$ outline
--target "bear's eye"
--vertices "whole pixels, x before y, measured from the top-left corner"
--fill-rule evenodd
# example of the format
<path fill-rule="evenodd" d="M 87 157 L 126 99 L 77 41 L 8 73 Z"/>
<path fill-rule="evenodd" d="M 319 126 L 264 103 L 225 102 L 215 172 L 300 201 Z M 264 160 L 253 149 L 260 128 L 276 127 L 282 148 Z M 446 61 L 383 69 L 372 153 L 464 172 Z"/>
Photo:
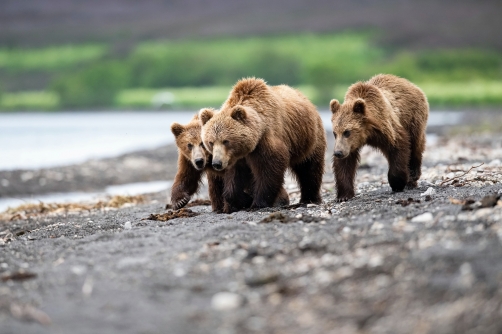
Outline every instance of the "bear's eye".
<path fill-rule="evenodd" d="M 223 145 L 228 145 L 229 143 L 229 141 L 228 140 L 224 140 L 222 141 Z"/>
<path fill-rule="evenodd" d="M 204 144 L 201 142 L 199 146 L 203 148 L 204 148 Z"/>
<path fill-rule="evenodd" d="M 335 132 L 333 132 L 333 133 L 335 140 L 337 136 Z"/>
<path fill-rule="evenodd" d="M 188 149 L 191 150 L 193 149 L 193 145 L 189 143 L 188 145 Z"/>
<path fill-rule="evenodd" d="M 346 139 L 347 138 L 350 136 L 351 132 L 349 130 L 345 130 L 343 133 L 343 135 Z"/>

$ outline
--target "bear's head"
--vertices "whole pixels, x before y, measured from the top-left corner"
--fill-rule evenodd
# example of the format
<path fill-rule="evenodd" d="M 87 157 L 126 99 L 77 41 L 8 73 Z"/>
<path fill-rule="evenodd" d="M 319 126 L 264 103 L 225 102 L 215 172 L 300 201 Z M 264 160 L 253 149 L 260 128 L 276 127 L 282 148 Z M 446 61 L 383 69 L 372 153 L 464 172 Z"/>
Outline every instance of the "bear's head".
<path fill-rule="evenodd" d="M 368 125 L 366 121 L 367 105 L 364 99 L 358 98 L 354 100 L 345 101 L 341 106 L 337 99 L 330 100 L 330 108 L 332 113 L 331 122 L 332 120 L 333 133 L 335 138 L 334 157 L 342 159 L 347 157 L 352 152 L 360 148 L 365 144 L 368 137 Z"/>
<path fill-rule="evenodd" d="M 202 139 L 206 148 L 212 155 L 212 165 L 215 170 L 220 171 L 232 166 L 240 159 L 252 152 L 255 148 L 264 132 L 264 125 L 262 120 L 258 113 L 252 107 L 241 105 L 224 107 L 219 113 L 209 109 L 202 109 L 199 113 L 199 117 L 202 127 Z"/>
<path fill-rule="evenodd" d="M 201 126 L 198 115 L 197 113 L 187 125 L 182 125 L 178 123 L 173 123 L 171 126 L 171 131 L 174 135 L 179 152 L 187 159 L 191 161 L 192 165 L 198 170 L 202 170 L 208 161 L 209 157 L 209 153 L 205 149 L 201 137 Z"/>

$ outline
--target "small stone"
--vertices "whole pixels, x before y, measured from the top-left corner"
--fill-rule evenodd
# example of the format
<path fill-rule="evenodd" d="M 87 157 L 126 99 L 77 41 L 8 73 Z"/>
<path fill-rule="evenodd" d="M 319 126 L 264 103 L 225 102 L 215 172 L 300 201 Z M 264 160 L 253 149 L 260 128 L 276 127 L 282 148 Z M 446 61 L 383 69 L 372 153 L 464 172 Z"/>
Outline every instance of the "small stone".
<path fill-rule="evenodd" d="M 459 288 L 461 288 L 468 289 L 472 287 L 476 280 L 476 278 L 473 272 L 472 266 L 468 263 L 464 263 L 460 266 L 458 275 L 456 283 Z"/>
<path fill-rule="evenodd" d="M 434 188 L 430 187 L 425 191 L 425 192 L 420 195 L 421 197 L 429 195 L 430 196 L 434 195 L 435 193 L 436 195 L 436 190 Z"/>
<path fill-rule="evenodd" d="M 411 222 L 416 223 L 427 223 L 433 221 L 434 217 L 433 217 L 432 213 L 428 212 L 421 214 L 412 218 L 411 221 Z"/>
<path fill-rule="evenodd" d="M 80 276 L 84 274 L 87 270 L 87 269 L 85 266 L 81 265 L 74 265 L 76 266 L 72 266 L 71 269 L 72 273 L 78 276 Z"/>
<path fill-rule="evenodd" d="M 137 266 L 142 266 L 149 262 L 149 259 L 145 257 L 127 257 L 120 259 L 117 263 L 117 268 L 120 269 Z"/>
<path fill-rule="evenodd" d="M 434 186 L 434 184 L 428 181 L 424 180 L 421 180 L 418 182 L 418 186 L 421 187 L 425 187 L 425 186 L 429 187 Z"/>
<path fill-rule="evenodd" d="M 500 159 L 496 159 L 492 160 L 489 164 L 488 162 L 488 166 L 498 166 L 502 165 L 502 163 Z"/>
<path fill-rule="evenodd" d="M 480 219 L 488 216 L 493 214 L 493 209 L 491 208 L 482 208 L 478 210 L 476 210 L 474 215 L 476 219 Z"/>
<path fill-rule="evenodd" d="M 499 198 L 499 196 L 497 195 L 486 195 L 481 201 L 481 207 L 486 208 L 492 207 L 496 205 Z"/>
<path fill-rule="evenodd" d="M 278 273 L 274 271 L 265 271 L 267 272 L 252 273 L 254 274 L 248 275 L 245 279 L 245 283 L 249 286 L 258 286 L 263 285 L 277 281 L 279 277 Z"/>
<path fill-rule="evenodd" d="M 317 207 L 319 205 L 311 203 L 309 204 L 307 204 L 307 208 Z"/>
<path fill-rule="evenodd" d="M 129 230 L 132 229 L 132 224 L 129 220 L 128 222 L 125 222 L 124 227 L 125 230 Z"/>
<path fill-rule="evenodd" d="M 221 311 L 233 310 L 237 308 L 242 304 L 243 300 L 241 296 L 235 293 L 227 292 L 220 292 L 212 296 L 211 303 L 212 308 L 216 310 Z"/>

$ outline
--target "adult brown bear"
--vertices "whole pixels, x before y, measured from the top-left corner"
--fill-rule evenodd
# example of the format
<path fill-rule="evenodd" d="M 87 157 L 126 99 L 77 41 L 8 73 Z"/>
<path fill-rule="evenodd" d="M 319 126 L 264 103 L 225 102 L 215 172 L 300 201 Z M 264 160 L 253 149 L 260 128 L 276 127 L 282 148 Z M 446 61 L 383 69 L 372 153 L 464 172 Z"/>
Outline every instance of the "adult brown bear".
<path fill-rule="evenodd" d="M 289 166 L 299 182 L 301 194 L 301 203 L 321 203 L 320 191 L 324 169 L 324 160 L 326 145 L 325 131 L 320 117 L 314 105 L 300 92 L 286 85 L 268 86 L 262 79 L 246 78 L 236 83 L 218 114 L 210 110 L 202 110 L 199 115 L 202 125 L 202 137 L 205 147 L 213 154 L 212 165 L 216 170 L 222 171 L 235 165 L 239 160 L 244 159 L 252 171 L 254 188 L 252 208 L 260 208 L 272 205 L 282 186 L 286 170 Z"/>

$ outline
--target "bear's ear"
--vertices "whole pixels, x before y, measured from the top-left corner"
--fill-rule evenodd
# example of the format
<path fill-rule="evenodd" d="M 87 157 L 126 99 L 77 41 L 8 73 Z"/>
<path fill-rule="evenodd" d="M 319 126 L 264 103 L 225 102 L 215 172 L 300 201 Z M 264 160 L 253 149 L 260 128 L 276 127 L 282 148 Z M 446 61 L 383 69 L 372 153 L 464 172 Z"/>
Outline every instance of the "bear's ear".
<path fill-rule="evenodd" d="M 178 123 L 173 123 L 171 126 L 171 132 L 175 135 L 173 136 L 177 137 L 182 134 L 185 129 L 184 130 L 184 126 Z"/>
<path fill-rule="evenodd" d="M 238 121 L 243 122 L 245 121 L 247 117 L 246 112 L 243 108 L 239 106 L 232 110 L 231 116 L 234 120 Z"/>
<path fill-rule="evenodd" d="M 340 106 L 339 101 L 335 99 L 332 99 L 330 102 L 330 109 L 332 113 L 333 114 L 337 112 L 339 110 Z"/>
<path fill-rule="evenodd" d="M 213 117 L 214 113 L 215 112 L 211 109 L 205 108 L 199 111 L 199 118 L 202 124 L 203 125 L 204 125 Z"/>
<path fill-rule="evenodd" d="M 354 103 L 353 107 L 353 111 L 356 113 L 364 115 L 365 113 L 366 105 L 364 100 L 360 98 L 358 98 Z"/>

